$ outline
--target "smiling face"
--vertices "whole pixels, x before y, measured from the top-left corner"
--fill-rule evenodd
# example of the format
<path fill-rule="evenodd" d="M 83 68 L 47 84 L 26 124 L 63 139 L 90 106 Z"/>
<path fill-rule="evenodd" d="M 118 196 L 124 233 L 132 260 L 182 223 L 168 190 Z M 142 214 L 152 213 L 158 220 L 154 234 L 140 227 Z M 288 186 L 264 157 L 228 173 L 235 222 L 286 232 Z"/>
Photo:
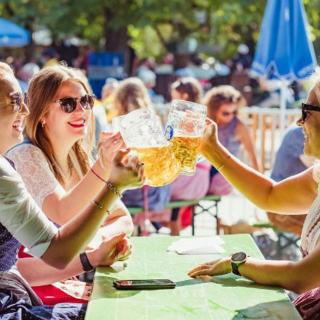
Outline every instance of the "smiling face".
<path fill-rule="evenodd" d="M 60 143 L 67 144 L 71 146 L 80 139 L 84 137 L 87 133 L 88 123 L 91 116 L 91 110 L 84 110 L 79 103 L 80 98 L 87 94 L 87 93 L 82 84 L 74 80 L 67 80 L 62 83 L 57 92 L 52 102 L 49 103 L 49 109 L 47 113 L 41 121 L 44 125 L 44 129 L 49 138 L 52 143 Z M 68 97 L 77 98 L 78 100 L 76 109 L 70 113 L 65 113 L 57 100 L 63 99 Z"/>
<path fill-rule="evenodd" d="M 312 156 L 320 160 L 320 138 L 319 140 L 320 132 L 320 90 L 319 88 L 320 84 L 318 80 L 314 87 L 310 91 L 307 100 L 307 104 L 314 106 L 311 109 L 315 107 L 317 110 L 308 110 L 304 112 L 306 116 L 298 120 L 298 125 L 302 126 L 303 128 L 305 140 L 304 143 L 304 153 L 307 155 Z"/>
<path fill-rule="evenodd" d="M 22 102 L 21 106 L 21 110 L 18 111 L 17 101 L 11 96 L 19 93 L 22 97 L 22 93 L 19 85 L 13 74 L 9 74 L 4 78 L 0 79 L 0 85 L 1 89 L 0 94 L 0 154 L 4 153 L 16 144 L 20 143 L 23 139 L 23 131 L 25 118 L 28 114 L 28 110 L 26 105 Z"/>

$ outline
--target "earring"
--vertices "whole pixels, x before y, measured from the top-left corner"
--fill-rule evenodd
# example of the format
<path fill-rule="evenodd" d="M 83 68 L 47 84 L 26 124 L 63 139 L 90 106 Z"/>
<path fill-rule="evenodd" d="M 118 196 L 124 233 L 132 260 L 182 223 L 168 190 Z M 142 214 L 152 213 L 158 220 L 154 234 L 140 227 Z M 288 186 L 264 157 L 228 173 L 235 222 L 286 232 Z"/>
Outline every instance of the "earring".
<path fill-rule="evenodd" d="M 43 129 L 45 125 L 45 121 L 42 121 L 41 124 L 41 125 Z"/>

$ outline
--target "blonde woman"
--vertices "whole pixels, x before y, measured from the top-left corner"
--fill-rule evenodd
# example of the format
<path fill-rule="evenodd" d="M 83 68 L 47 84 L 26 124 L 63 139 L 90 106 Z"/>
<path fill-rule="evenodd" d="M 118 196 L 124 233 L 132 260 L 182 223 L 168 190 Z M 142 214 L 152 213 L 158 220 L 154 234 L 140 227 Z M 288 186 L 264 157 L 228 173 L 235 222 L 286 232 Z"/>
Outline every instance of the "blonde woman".
<path fill-rule="evenodd" d="M 259 284 L 277 286 L 302 294 L 294 302 L 299 311 L 304 319 L 319 319 L 320 311 L 320 275 L 319 271 L 320 263 L 320 177 L 319 162 L 314 166 L 296 175 L 287 178 L 279 182 L 275 182 L 237 160 L 219 141 L 216 123 L 208 127 L 202 142 L 201 152 L 217 169 L 227 180 L 252 202 L 264 210 L 280 214 L 303 214 L 309 211 L 303 226 L 301 238 L 301 250 L 304 258 L 297 262 L 287 261 L 268 261 L 256 259 L 247 256 L 243 247 L 243 252 L 238 252 L 229 257 L 202 264 L 189 272 L 190 277 L 196 277 L 206 275 L 214 276 L 232 272 L 236 274 L 250 279 Z M 302 115 L 298 123 L 303 129 L 305 138 L 304 147 L 304 154 L 320 159 L 320 83 L 318 79 L 308 95 L 306 103 L 302 103 Z"/>
<path fill-rule="evenodd" d="M 94 138 L 92 106 L 94 102 L 89 90 L 78 71 L 61 65 L 57 65 L 43 69 L 32 78 L 29 87 L 28 94 L 30 114 L 26 121 L 26 141 L 10 150 L 7 155 L 14 163 L 17 170 L 21 175 L 29 192 L 51 221 L 59 225 L 63 225 L 72 219 L 95 198 L 108 183 L 109 174 L 108 165 L 112 156 L 110 152 L 110 145 L 119 139 L 118 135 L 112 137 L 108 134 L 103 134 L 100 140 L 98 160 L 92 161 L 90 157 Z M 111 236 L 120 232 L 131 233 L 133 229 L 131 217 L 122 202 L 118 201 L 113 207 L 100 232 L 105 237 Z M 70 287 L 68 293 L 83 299 L 88 299 L 90 288 L 84 292 L 70 292 Z M 34 276 L 31 268 L 26 268 L 22 271 L 27 280 L 32 280 Z M 67 288 L 59 286 L 60 290 Z"/>
<path fill-rule="evenodd" d="M 109 184 L 104 186 L 96 196 L 85 206 L 75 214 L 74 218 L 58 229 L 45 215 L 28 193 L 22 180 L 18 173 L 14 170 L 13 165 L 4 155 L 12 146 L 22 141 L 22 135 L 25 119 L 29 112 L 19 85 L 10 67 L 6 64 L 0 62 L 0 229 L 0 313 L 2 319 L 84 319 L 85 313 L 85 305 L 73 304 L 65 304 L 52 307 L 43 305 L 19 270 L 26 270 L 25 266 L 20 265 L 18 270 L 15 265 L 18 247 L 22 244 L 30 250 L 31 254 L 39 258 L 29 258 L 37 262 L 31 265 L 28 278 L 40 282 L 44 280 L 44 274 L 46 269 L 48 279 L 56 274 L 65 276 L 72 275 L 81 268 L 79 253 L 91 239 L 106 216 L 112 204 L 125 189 L 141 185 L 142 169 L 138 170 L 137 164 L 132 163 L 127 168 L 122 165 L 117 151 L 122 145 L 120 140 L 111 140 L 109 151 L 111 155 L 105 169 Z M 91 256 L 91 263 L 95 265 L 97 257 L 103 265 L 109 265 L 116 261 L 122 253 L 128 250 L 128 245 L 123 233 L 101 243 L 100 258 L 94 250 L 86 253 Z M 32 272 L 34 277 L 29 277 Z"/>

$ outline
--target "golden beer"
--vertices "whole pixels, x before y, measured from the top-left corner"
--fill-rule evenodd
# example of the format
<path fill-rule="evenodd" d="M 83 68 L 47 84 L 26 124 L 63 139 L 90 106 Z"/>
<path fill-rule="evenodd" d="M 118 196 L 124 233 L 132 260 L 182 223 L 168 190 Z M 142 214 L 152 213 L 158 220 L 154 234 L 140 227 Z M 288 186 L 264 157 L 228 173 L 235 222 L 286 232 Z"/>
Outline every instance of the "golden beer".
<path fill-rule="evenodd" d="M 181 169 L 183 173 L 192 175 L 195 171 L 200 143 L 202 138 L 199 136 L 175 136 L 170 142 L 171 148 L 174 154 L 180 165 Z"/>
<path fill-rule="evenodd" d="M 138 154 L 140 161 L 144 163 L 144 172 L 146 179 L 146 184 L 151 186 L 156 187 L 162 186 L 170 183 L 178 176 L 180 171 L 180 167 L 179 163 L 171 152 L 170 146 L 149 147 L 139 148 L 134 148 Z"/>

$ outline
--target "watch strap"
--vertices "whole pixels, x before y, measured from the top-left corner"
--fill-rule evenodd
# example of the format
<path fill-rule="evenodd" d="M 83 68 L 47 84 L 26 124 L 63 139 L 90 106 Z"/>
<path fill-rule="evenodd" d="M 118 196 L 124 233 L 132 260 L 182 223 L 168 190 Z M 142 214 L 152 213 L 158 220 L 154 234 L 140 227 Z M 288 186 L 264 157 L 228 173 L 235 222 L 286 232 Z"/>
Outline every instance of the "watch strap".
<path fill-rule="evenodd" d="M 91 264 L 87 255 L 86 252 L 82 252 L 81 254 L 80 252 L 80 261 L 82 265 L 83 270 L 86 271 L 90 271 L 94 270 L 94 268 Z"/>
<path fill-rule="evenodd" d="M 241 276 L 241 275 L 238 268 L 238 264 L 234 262 L 231 262 L 232 273 L 237 275 L 240 276 Z"/>

